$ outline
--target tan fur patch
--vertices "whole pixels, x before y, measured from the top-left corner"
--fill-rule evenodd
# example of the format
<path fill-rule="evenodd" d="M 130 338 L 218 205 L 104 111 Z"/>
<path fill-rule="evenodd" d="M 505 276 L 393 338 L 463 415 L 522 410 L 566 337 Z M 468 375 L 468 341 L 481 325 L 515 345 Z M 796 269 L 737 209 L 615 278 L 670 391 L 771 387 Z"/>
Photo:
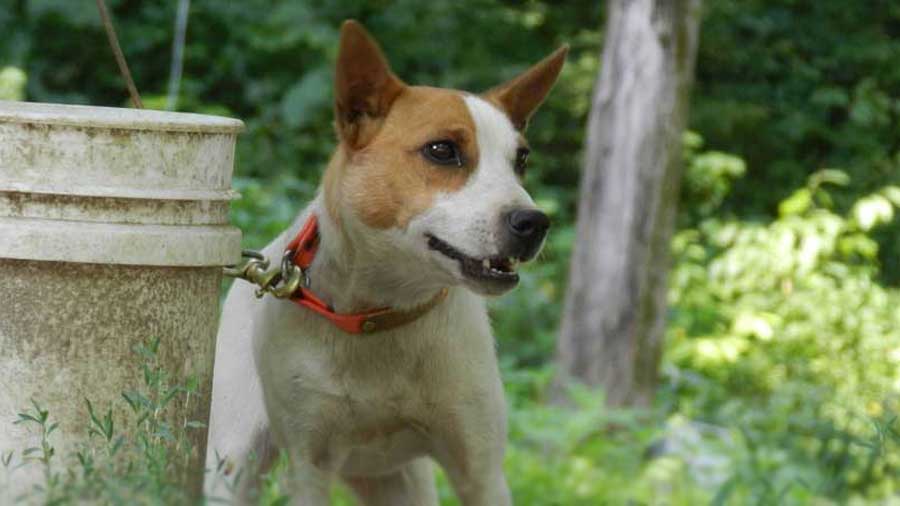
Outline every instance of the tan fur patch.
<path fill-rule="evenodd" d="M 478 165 L 479 156 L 474 122 L 460 92 L 429 87 L 407 87 L 396 99 L 376 136 L 365 146 L 356 150 L 343 143 L 327 169 L 324 181 L 326 204 L 337 220 L 337 210 L 342 203 L 350 206 L 357 217 L 368 226 L 381 229 L 396 227 L 403 228 L 417 215 L 430 207 L 436 194 L 455 191 L 462 187 Z M 421 150 L 428 141 L 454 140 L 460 148 L 464 163 L 462 167 L 436 165 L 423 157 Z"/>
<path fill-rule="evenodd" d="M 341 226 L 340 208 L 339 206 L 341 195 L 341 189 L 340 184 L 347 157 L 346 152 L 347 148 L 341 144 L 335 151 L 328 163 L 323 178 L 322 184 L 325 204 L 327 212 L 336 225 Z"/>

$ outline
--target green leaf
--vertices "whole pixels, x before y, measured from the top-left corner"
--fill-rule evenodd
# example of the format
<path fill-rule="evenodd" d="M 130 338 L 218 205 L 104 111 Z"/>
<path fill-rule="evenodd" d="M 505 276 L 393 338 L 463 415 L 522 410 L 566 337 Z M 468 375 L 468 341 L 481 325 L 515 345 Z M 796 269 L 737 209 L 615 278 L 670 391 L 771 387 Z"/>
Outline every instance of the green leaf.
<path fill-rule="evenodd" d="M 174 387 L 166 393 L 162 399 L 159 403 L 159 407 L 162 408 L 168 405 L 175 397 L 177 395 L 184 392 L 183 388 L 179 387 Z"/>
<path fill-rule="evenodd" d="M 847 186 L 851 181 L 850 176 L 844 171 L 839 169 L 830 168 L 820 170 L 811 175 L 809 179 L 811 187 L 817 187 L 827 183 L 838 186 Z"/>
<path fill-rule="evenodd" d="M 846 90 L 842 88 L 831 86 L 825 86 L 815 90 L 811 98 L 812 103 L 828 107 L 845 107 L 849 102 L 849 96 Z"/>
<path fill-rule="evenodd" d="M 19 413 L 17 416 L 20 418 L 12 423 L 16 424 L 20 424 L 26 422 L 31 422 L 39 424 L 42 423 L 38 419 L 29 414 L 25 413 Z"/>
<path fill-rule="evenodd" d="M 27 80 L 25 72 L 16 67 L 2 67 L 0 70 L 0 100 L 20 100 L 24 99 L 25 93 L 25 87 Z"/>
<path fill-rule="evenodd" d="M 895 207 L 900 207 L 900 187 L 896 186 L 888 186 L 882 189 L 882 193 Z"/>
<path fill-rule="evenodd" d="M 812 194 L 810 189 L 806 188 L 803 188 L 796 191 L 789 197 L 780 203 L 778 209 L 781 216 L 799 215 L 807 211 L 812 206 Z"/>
<path fill-rule="evenodd" d="M 887 198 L 876 194 L 863 198 L 856 202 L 851 211 L 851 215 L 859 227 L 865 231 L 871 230 L 875 225 L 886 223 L 892 220 L 894 216 L 894 209 L 891 203 Z"/>
<path fill-rule="evenodd" d="M 282 495 L 270 503 L 271 505 L 272 506 L 285 506 L 289 503 L 290 497 L 285 495 Z"/>
<path fill-rule="evenodd" d="M 185 380 L 184 389 L 186 392 L 193 393 L 197 393 L 199 386 L 199 378 L 195 375 L 191 375 Z"/>

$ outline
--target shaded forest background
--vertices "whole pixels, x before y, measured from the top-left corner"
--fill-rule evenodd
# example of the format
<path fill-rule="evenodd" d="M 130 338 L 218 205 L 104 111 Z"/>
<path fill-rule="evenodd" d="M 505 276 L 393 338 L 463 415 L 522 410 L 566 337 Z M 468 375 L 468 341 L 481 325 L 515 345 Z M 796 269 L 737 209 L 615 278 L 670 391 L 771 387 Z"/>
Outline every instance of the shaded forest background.
<path fill-rule="evenodd" d="M 511 77 L 565 41 L 573 47 L 560 83 L 529 127 L 532 157 L 526 185 L 555 223 L 543 259 L 526 270 L 521 287 L 491 306 L 511 404 L 512 445 L 507 468 L 519 504 L 699 504 L 811 504 L 900 501 L 900 424 L 895 424 L 900 390 L 900 229 L 894 217 L 900 198 L 900 106 L 900 4 L 889 0 L 850 3 L 839 0 L 707 0 L 704 10 L 689 124 L 684 140 L 685 171 L 676 233 L 666 347 L 656 404 L 646 411 L 604 409 L 601 392 L 574 390 L 578 405 L 568 410 L 546 407 L 571 246 L 586 119 L 599 63 L 604 11 L 602 1 L 346 1 L 192 0 L 178 110 L 237 116 L 248 125 L 238 144 L 235 185 L 244 197 L 233 205 L 233 222 L 244 230 L 246 247 L 260 247 L 279 232 L 312 195 L 335 140 L 331 123 L 331 78 L 339 23 L 350 16 L 361 20 L 382 43 L 397 74 L 408 82 L 480 91 Z M 0 6 L 0 96 L 35 101 L 125 106 L 127 99 L 93 3 L 86 0 L 5 0 Z M 176 2 L 110 1 L 125 54 L 147 107 L 165 108 Z"/>

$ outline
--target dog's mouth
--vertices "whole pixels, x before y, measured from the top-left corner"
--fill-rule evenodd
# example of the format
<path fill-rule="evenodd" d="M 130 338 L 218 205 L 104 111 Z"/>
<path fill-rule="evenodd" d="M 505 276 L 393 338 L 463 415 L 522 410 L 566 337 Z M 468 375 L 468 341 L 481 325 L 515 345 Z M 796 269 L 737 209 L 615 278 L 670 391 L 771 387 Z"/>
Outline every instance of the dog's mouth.
<path fill-rule="evenodd" d="M 430 234 L 426 234 L 428 241 L 428 247 L 460 263 L 462 273 L 465 277 L 477 281 L 485 281 L 512 286 L 518 283 L 520 277 L 516 271 L 519 260 L 513 257 L 505 257 L 497 256 L 481 258 L 472 257 L 463 253 L 446 242 Z"/>

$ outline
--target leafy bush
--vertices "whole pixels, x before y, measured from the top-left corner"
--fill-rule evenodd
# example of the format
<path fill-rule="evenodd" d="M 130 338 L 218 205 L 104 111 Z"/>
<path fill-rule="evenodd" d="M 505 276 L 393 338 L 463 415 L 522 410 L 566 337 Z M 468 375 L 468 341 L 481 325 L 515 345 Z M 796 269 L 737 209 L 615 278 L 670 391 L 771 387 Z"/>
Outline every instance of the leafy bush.
<path fill-rule="evenodd" d="M 665 421 L 656 413 L 605 408 L 602 393 L 577 387 L 569 390 L 571 405 L 563 406 L 548 405 L 549 370 L 542 372 L 507 371 L 505 378 L 508 390 L 512 393 L 510 415 L 510 445 L 508 449 L 506 470 L 516 505 L 580 506 L 642 504 L 700 504 L 709 499 L 710 494 L 698 486 L 688 471 L 684 460 L 667 456 L 652 455 L 651 449 L 665 435 Z"/>
<path fill-rule="evenodd" d="M 668 389 L 677 397 L 679 412 L 720 425 L 739 428 L 748 453 L 765 470 L 773 492 L 806 495 L 831 498 L 886 497 L 896 492 L 900 457 L 890 435 L 897 435 L 892 415 L 900 411 L 900 292 L 878 285 L 877 243 L 871 237 L 872 228 L 889 221 L 900 202 L 896 186 L 857 200 L 846 215 L 833 211 L 830 185 L 847 183 L 847 175 L 833 170 L 814 173 L 806 184 L 781 203 L 779 218 L 767 224 L 709 217 L 696 227 L 679 231 L 673 244 L 678 259 L 670 280 L 672 309 L 668 335 Z M 743 481 L 734 481 L 732 493 L 746 500 L 758 492 Z"/>
<path fill-rule="evenodd" d="M 826 167 L 843 167 L 851 177 L 849 190 L 837 195 L 837 209 L 843 213 L 861 196 L 897 181 L 900 174 L 900 152 L 896 141 L 900 135 L 900 102 L 895 91 L 900 88 L 900 75 L 894 62 L 900 60 L 900 6 L 895 2 L 870 2 L 850 4 L 836 0 L 719 0 L 705 3 L 707 12 L 701 30 L 696 86 L 693 95 L 690 125 L 712 144 L 744 158 L 752 169 L 727 200 L 724 209 L 744 217 L 775 216 L 778 204 L 805 181 L 811 173 Z M 897 257 L 900 250 L 900 221 L 876 233 L 882 261 Z M 900 263 L 887 262 L 880 276 L 895 285 L 900 281 Z"/>

